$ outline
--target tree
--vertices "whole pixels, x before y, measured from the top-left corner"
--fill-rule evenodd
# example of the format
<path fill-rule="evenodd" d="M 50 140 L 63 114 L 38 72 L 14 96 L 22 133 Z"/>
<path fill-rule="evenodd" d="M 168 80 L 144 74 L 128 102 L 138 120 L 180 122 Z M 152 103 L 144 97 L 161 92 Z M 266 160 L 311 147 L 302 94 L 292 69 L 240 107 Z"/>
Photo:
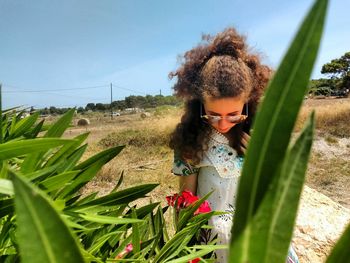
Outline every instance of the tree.
<path fill-rule="evenodd" d="M 51 115 L 52 114 L 57 114 L 58 113 L 58 109 L 56 107 L 52 106 L 50 106 L 49 110 Z"/>
<path fill-rule="evenodd" d="M 77 110 L 78 113 L 83 113 L 85 111 L 83 107 L 79 107 Z"/>
<path fill-rule="evenodd" d="M 339 89 L 350 88 L 350 52 L 346 52 L 344 55 L 339 58 L 331 60 L 331 62 L 327 63 L 322 66 L 321 73 L 330 75 L 331 79 L 335 80 L 336 84 L 336 88 Z"/>
<path fill-rule="evenodd" d="M 32 105 L 30 109 L 30 114 L 32 114 L 36 111 L 34 107 Z"/>
<path fill-rule="evenodd" d="M 94 111 L 96 107 L 95 104 L 96 103 L 88 103 L 85 108 L 86 112 L 87 111 L 89 110 Z"/>
<path fill-rule="evenodd" d="M 102 103 L 96 103 L 96 105 L 95 110 L 100 111 L 105 111 L 107 109 L 105 105 Z"/>

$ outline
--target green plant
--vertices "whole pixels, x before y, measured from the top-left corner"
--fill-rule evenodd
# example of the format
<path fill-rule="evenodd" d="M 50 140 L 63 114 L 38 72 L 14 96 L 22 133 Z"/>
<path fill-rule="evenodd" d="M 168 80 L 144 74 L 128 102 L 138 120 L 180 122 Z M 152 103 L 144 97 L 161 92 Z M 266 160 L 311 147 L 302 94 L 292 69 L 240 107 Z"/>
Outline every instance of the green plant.
<path fill-rule="evenodd" d="M 254 130 L 248 150 L 241 177 L 236 206 L 237 210 L 232 231 L 233 237 L 231 241 L 230 262 L 284 262 L 286 257 L 291 239 L 296 213 L 303 184 L 312 142 L 314 126 L 314 114 L 312 113 L 301 134 L 294 144 L 288 147 L 295 122 L 307 88 L 308 82 L 316 56 L 322 33 L 327 4 L 327 0 L 317 0 L 305 19 L 268 88 L 254 124 Z M 346 252 L 345 247 L 349 245 L 349 229 L 335 247 L 328 262 L 335 262 L 334 258 L 345 258 Z"/>
<path fill-rule="evenodd" d="M 80 191 L 98 172 L 104 165 L 120 153 L 124 146 L 116 146 L 103 151 L 82 162 L 80 160 L 88 146 L 84 142 L 89 133 L 82 134 L 70 140 L 60 138 L 71 122 L 74 112 L 73 108 L 54 123 L 44 128 L 43 121 L 37 123 L 38 113 L 22 119 L 23 111 L 1 111 L 1 125 L 0 166 L 0 262 L 84 262 L 127 261 L 140 262 L 169 260 L 180 260 L 184 257 L 203 256 L 208 254 L 216 248 L 212 245 L 195 247 L 197 235 L 213 213 L 209 213 L 195 218 L 188 216 L 182 220 L 183 227 L 171 235 L 163 215 L 167 208 L 161 208 L 158 202 L 136 207 L 131 203 L 144 197 L 158 185 L 146 184 L 118 190 L 123 180 L 122 175 L 115 187 L 108 195 L 97 197 L 97 192 L 82 197 Z M 133 250 L 121 258 L 115 259 L 129 243 L 133 243 Z M 177 244 L 174 248 L 169 244 Z"/>

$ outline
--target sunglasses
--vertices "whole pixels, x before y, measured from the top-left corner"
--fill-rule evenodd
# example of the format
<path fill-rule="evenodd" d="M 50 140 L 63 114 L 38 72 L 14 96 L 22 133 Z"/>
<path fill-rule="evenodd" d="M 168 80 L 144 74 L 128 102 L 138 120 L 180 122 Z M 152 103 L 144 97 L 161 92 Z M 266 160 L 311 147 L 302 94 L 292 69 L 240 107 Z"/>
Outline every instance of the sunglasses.
<path fill-rule="evenodd" d="M 200 110 L 200 115 L 203 120 L 205 120 L 211 124 L 217 124 L 219 121 L 224 119 L 229 122 L 235 124 L 241 123 L 245 121 L 248 117 L 248 104 L 249 103 L 245 104 L 245 111 L 246 115 L 240 115 L 226 116 L 208 115 L 204 115 L 202 114 L 204 105 L 201 105 Z"/>

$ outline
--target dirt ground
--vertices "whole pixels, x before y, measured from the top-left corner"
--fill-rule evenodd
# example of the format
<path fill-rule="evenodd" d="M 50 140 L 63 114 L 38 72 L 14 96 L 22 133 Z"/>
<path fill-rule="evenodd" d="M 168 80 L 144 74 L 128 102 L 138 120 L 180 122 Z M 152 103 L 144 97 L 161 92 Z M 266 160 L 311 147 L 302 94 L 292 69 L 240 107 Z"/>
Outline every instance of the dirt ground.
<path fill-rule="evenodd" d="M 172 151 L 166 146 L 141 145 L 141 147 L 127 146 L 121 154 L 104 167 L 100 173 L 85 189 L 86 193 L 98 191 L 103 195 L 113 188 L 122 171 L 124 171 L 124 187 L 142 183 L 157 183 L 161 184 L 151 194 L 152 200 L 163 201 L 165 195 L 176 192 L 178 187 L 176 178 L 170 172 L 172 164 Z M 322 131 L 317 129 L 313 145 L 312 152 L 307 172 L 306 184 L 329 197 L 344 207 L 350 208 L 350 135 L 343 137 L 339 137 L 326 133 L 327 127 L 321 127 Z M 84 132 L 90 132 L 88 139 L 89 146 L 84 159 L 106 148 L 99 143 L 104 138 L 114 132 L 124 131 L 128 129 L 138 130 L 153 129 L 157 131 L 172 130 L 180 119 L 181 115 L 181 109 L 168 110 L 159 115 L 142 119 L 139 114 L 118 116 L 112 120 L 108 117 L 96 116 L 90 118 L 91 125 L 84 127 L 72 127 L 66 133 L 66 137 L 73 137 Z M 327 114 L 333 109 L 347 110 L 350 117 L 350 98 L 345 99 L 327 99 L 315 100 L 309 99 L 305 101 L 303 109 L 300 115 L 305 115 L 313 109 L 322 114 Z"/>

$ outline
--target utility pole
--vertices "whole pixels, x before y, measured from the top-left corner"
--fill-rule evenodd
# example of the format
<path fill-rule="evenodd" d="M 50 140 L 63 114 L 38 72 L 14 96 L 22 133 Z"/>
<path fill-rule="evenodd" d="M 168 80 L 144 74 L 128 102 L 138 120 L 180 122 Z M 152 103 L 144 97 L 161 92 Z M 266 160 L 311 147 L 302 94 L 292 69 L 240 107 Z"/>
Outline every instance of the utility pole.
<path fill-rule="evenodd" d="M 111 101 L 110 105 L 111 115 L 111 121 L 113 118 L 113 109 L 112 105 L 113 97 L 113 87 L 111 82 L 110 84 L 110 89 Z"/>
<path fill-rule="evenodd" d="M 162 94 L 162 92 L 160 88 L 160 97 Z"/>

